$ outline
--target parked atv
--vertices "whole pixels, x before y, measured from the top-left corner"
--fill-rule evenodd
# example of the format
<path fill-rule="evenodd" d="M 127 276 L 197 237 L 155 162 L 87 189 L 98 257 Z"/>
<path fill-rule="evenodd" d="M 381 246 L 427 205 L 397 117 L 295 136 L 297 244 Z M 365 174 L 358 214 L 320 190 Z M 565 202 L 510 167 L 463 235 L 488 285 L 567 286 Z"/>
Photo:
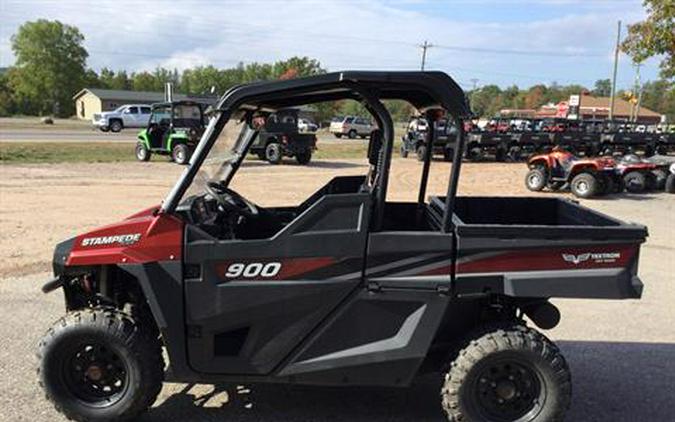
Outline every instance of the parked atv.
<path fill-rule="evenodd" d="M 532 156 L 527 163 L 529 170 L 525 178 L 525 186 L 532 191 L 540 191 L 546 188 L 553 190 L 559 190 L 568 185 L 574 195 L 581 198 L 589 198 L 616 191 L 619 187 L 616 170 L 616 162 L 610 158 L 596 158 L 592 159 L 586 158 L 581 159 L 560 147 L 556 147 L 549 153 Z"/>
<path fill-rule="evenodd" d="M 317 138 L 315 133 L 300 133 L 298 125 L 298 109 L 284 109 L 272 114 L 268 117 L 259 131 L 256 140 L 249 151 L 250 154 L 257 155 L 259 159 L 267 161 L 272 164 L 279 164 L 282 160 L 284 156 L 290 157 L 294 157 L 299 164 L 304 165 L 310 163 L 313 152 L 316 148 L 316 144 Z"/>
<path fill-rule="evenodd" d="M 176 101 L 167 103 L 160 103 L 152 105 L 152 113 L 147 127 L 138 134 L 138 142 L 135 149 L 136 158 L 140 161 L 149 161 L 152 154 L 165 155 L 170 155 L 172 160 L 178 164 L 187 164 L 204 130 L 205 126 L 204 105 L 190 101 Z"/>
<path fill-rule="evenodd" d="M 623 157 L 617 162 L 616 169 L 616 173 L 625 187 L 626 191 L 633 193 L 641 193 L 650 190 L 662 189 L 665 184 L 665 177 L 662 170 L 659 169 L 657 165 L 649 161 L 642 159 L 635 154 L 630 154 Z"/>

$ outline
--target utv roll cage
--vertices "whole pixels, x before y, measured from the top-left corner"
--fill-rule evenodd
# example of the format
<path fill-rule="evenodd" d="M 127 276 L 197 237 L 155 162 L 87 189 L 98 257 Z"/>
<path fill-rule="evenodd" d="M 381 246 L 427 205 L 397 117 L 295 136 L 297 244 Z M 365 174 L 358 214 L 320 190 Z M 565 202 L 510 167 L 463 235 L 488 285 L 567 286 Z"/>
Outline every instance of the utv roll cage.
<path fill-rule="evenodd" d="M 393 122 L 390 115 L 380 100 L 394 99 L 407 101 L 425 115 L 431 123 L 435 125 L 436 109 L 445 109 L 458 128 L 457 141 L 448 187 L 441 230 L 447 233 L 452 227 L 452 218 L 465 140 L 463 120 L 471 117 L 471 111 L 463 91 L 451 77 L 441 72 L 383 72 L 352 71 L 330 73 L 304 78 L 235 86 L 226 92 L 213 108 L 214 113 L 193 155 L 189 165 L 162 205 L 161 212 L 172 213 L 192 181 L 224 126 L 236 110 L 243 109 L 252 112 L 273 112 L 280 109 L 308 104 L 349 99 L 362 102 L 376 120 L 382 136 L 381 154 L 376 164 L 378 177 L 374 189 L 374 229 L 378 229 L 382 224 L 394 138 Z M 432 154 L 432 149 L 427 149 L 423 164 L 418 203 L 422 206 L 425 198 Z M 235 172 L 243 160 L 257 132 L 249 136 L 232 167 L 230 174 Z M 436 130 L 429 130 L 427 134 L 429 145 L 433 144 Z"/>

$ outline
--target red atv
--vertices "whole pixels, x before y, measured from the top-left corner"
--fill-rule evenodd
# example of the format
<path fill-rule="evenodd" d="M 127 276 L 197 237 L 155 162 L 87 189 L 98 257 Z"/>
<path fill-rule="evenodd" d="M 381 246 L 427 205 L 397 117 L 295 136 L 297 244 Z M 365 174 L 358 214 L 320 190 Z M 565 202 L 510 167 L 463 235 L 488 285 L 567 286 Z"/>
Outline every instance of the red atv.
<path fill-rule="evenodd" d="M 663 190 L 665 185 L 667 174 L 663 168 L 663 165 L 658 165 L 654 162 L 649 161 L 642 159 L 636 155 L 631 154 L 623 157 L 617 162 L 617 172 L 627 191 L 631 193 L 640 193 L 650 190 Z"/>
<path fill-rule="evenodd" d="M 549 153 L 532 156 L 527 162 L 530 169 L 525 178 L 526 187 L 532 191 L 540 191 L 547 187 L 552 190 L 559 190 L 568 184 L 573 194 L 578 197 L 587 198 L 605 194 L 616 190 L 619 183 L 616 176 L 616 164 L 613 159 L 607 158 L 580 159 L 569 152 L 559 148 L 555 149 Z"/>
<path fill-rule="evenodd" d="M 556 148 L 552 152 L 533 156 L 527 161 L 530 169 L 525 178 L 526 187 L 533 191 L 540 191 L 547 187 L 552 190 L 561 190 L 567 183 L 574 195 L 581 198 L 588 198 L 605 194 L 622 192 L 624 188 L 631 193 L 638 193 L 655 188 L 657 183 L 655 173 L 657 165 L 632 157 L 626 157 L 618 163 L 613 159 L 605 157 L 580 159 L 564 149 Z"/>

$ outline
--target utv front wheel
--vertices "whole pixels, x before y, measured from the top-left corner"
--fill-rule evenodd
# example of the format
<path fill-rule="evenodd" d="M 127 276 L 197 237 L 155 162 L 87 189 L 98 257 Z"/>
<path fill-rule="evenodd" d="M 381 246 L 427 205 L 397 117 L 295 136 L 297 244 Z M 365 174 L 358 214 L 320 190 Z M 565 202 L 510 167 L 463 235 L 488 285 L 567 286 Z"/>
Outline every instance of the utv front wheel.
<path fill-rule="evenodd" d="M 416 152 L 417 160 L 421 162 L 424 162 L 426 155 L 426 147 L 424 146 L 419 146 L 418 148 L 417 146 Z"/>
<path fill-rule="evenodd" d="M 38 355 L 40 361 L 38 371 L 39 383 L 46 395 L 47 399 L 53 403 L 56 409 L 70 419 L 78 421 L 105 420 L 123 420 L 134 419 L 153 404 L 162 387 L 164 368 L 161 346 L 155 330 L 142 326 L 128 314 L 114 309 L 95 308 L 70 312 L 53 326 L 40 343 Z"/>
<path fill-rule="evenodd" d="M 151 153 L 143 144 L 139 143 L 138 143 L 135 149 L 135 153 L 136 157 L 139 161 L 147 161 L 150 159 Z"/>
<path fill-rule="evenodd" d="M 544 336 L 536 331 L 520 325 L 498 326 L 481 331 L 460 351 L 446 375 L 442 391 L 442 404 L 450 422 L 467 421 L 510 421 L 527 422 L 562 421 L 571 401 L 571 376 L 565 360 L 556 346 Z"/>
<path fill-rule="evenodd" d="M 189 161 L 190 155 L 190 151 L 188 146 L 184 144 L 179 144 L 174 146 L 172 152 L 172 158 L 174 162 L 181 165 L 185 164 Z"/>
<path fill-rule="evenodd" d="M 268 162 L 272 164 L 279 164 L 282 159 L 282 152 L 281 147 L 277 142 L 272 142 L 267 145 L 265 152 L 265 157 Z"/>

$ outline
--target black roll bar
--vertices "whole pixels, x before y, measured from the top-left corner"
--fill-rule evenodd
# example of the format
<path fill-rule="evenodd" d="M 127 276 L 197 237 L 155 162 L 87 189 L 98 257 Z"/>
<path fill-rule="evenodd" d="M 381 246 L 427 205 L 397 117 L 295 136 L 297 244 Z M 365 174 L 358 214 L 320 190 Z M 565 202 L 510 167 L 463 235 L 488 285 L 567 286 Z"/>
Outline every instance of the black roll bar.
<path fill-rule="evenodd" d="M 455 147 L 454 154 L 446 199 L 442 225 L 442 231 L 446 233 L 455 228 L 452 221 L 452 216 L 454 212 L 455 201 L 458 187 L 460 171 L 462 162 L 462 157 L 464 149 L 465 136 L 463 119 L 460 117 L 456 117 L 454 121 L 458 128 L 457 138 Z"/>

